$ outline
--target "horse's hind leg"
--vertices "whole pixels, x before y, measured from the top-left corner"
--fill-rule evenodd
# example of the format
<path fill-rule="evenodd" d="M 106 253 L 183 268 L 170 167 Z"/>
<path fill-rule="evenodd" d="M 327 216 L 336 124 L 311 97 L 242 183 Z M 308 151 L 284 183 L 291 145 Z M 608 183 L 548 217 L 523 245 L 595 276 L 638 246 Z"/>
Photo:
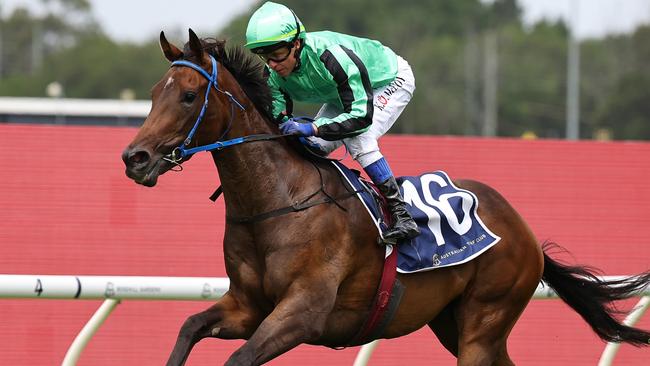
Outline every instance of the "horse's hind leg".
<path fill-rule="evenodd" d="M 516 322 L 531 298 L 543 272 L 543 259 L 541 251 L 532 232 L 522 219 L 500 194 L 488 187 L 477 182 L 463 181 L 460 186 L 475 193 L 481 202 L 478 212 L 487 227 L 501 237 L 501 241 L 470 263 L 476 265 L 475 274 L 464 292 L 459 298 L 454 313 L 458 328 L 458 366 L 513 366 L 507 351 L 507 339 Z"/>
<path fill-rule="evenodd" d="M 497 303 L 480 303 L 473 298 L 468 301 L 462 301 L 454 311 L 454 316 L 446 315 L 446 320 L 442 324 L 456 323 L 457 328 L 455 344 L 453 337 L 453 331 L 446 329 L 441 330 L 439 326 L 435 328 L 430 325 L 445 347 L 458 357 L 457 366 L 510 366 L 514 365 L 507 352 L 506 344 L 508 336 L 519 314 L 513 314 L 511 305 L 501 302 Z"/>
<path fill-rule="evenodd" d="M 535 275 L 520 273 L 516 279 L 517 272 L 504 271 L 505 264 L 500 277 L 492 271 L 501 264 L 496 262 L 494 268 L 481 271 L 475 283 L 461 297 L 457 307 L 454 312 L 459 331 L 458 346 L 458 366 L 510 366 L 514 365 L 507 352 L 507 339 L 513 327 L 529 301 L 537 284 Z M 481 278 L 490 279 L 489 281 L 481 281 Z"/>
<path fill-rule="evenodd" d="M 453 333 L 448 325 L 444 329 L 436 324 L 432 327 L 447 349 L 452 352 L 457 350 L 458 366 L 510 366 L 514 365 L 508 354 L 507 347 L 507 340 L 511 331 L 530 299 L 538 282 L 537 271 L 533 270 L 527 273 L 520 273 L 513 269 L 513 261 L 502 262 L 498 257 L 493 256 L 483 263 L 489 262 L 487 267 L 479 264 L 478 273 L 474 280 L 461 296 L 449 305 L 441 315 L 442 324 L 451 324 L 455 322 L 457 329 L 457 344 L 453 344 Z M 536 266 L 529 261 L 521 261 L 532 268 Z"/>

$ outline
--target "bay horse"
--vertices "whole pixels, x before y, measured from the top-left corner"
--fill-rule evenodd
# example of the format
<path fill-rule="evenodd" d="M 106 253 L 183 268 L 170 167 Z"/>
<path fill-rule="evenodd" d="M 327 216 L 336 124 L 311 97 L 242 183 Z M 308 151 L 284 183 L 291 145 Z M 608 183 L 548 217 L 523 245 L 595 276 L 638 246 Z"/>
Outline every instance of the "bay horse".
<path fill-rule="evenodd" d="M 385 249 L 377 245 L 378 232 L 359 200 L 348 197 L 335 200 L 326 198 L 345 197 L 347 190 L 331 164 L 306 158 L 295 147 L 291 138 L 278 137 L 279 129 L 270 117 L 271 96 L 262 71 L 262 62 L 240 47 L 225 47 L 225 41 L 201 39 L 190 28 L 189 39 L 182 50 L 169 43 L 161 31 L 160 47 L 172 66 L 152 90 L 152 108 L 142 127 L 122 154 L 127 176 L 143 186 L 154 186 L 161 174 L 173 169 L 199 151 L 211 151 L 222 185 L 227 220 L 223 248 L 230 289 L 212 307 L 189 317 L 182 326 L 167 365 L 184 365 L 194 344 L 207 337 L 248 340 L 226 361 L 225 365 L 261 365 L 303 343 L 335 347 L 361 345 L 351 340 L 369 315 L 382 270 Z M 464 264 L 411 274 L 396 274 L 406 288 L 397 311 L 379 338 L 399 337 L 428 326 L 462 366 L 514 365 L 507 352 L 507 338 L 542 278 L 569 305 L 585 319 L 599 337 L 607 341 L 627 342 L 639 346 L 648 344 L 650 332 L 623 325 L 614 318 L 609 302 L 627 297 L 650 283 L 650 272 L 611 282 L 599 281 L 587 267 L 565 265 L 549 257 L 550 244 L 540 246 L 526 222 L 497 191 L 475 180 L 456 180 L 455 184 L 474 193 L 480 201 L 478 213 L 487 227 L 503 239 L 477 258 Z M 304 209 L 281 211 L 301 204 Z"/>

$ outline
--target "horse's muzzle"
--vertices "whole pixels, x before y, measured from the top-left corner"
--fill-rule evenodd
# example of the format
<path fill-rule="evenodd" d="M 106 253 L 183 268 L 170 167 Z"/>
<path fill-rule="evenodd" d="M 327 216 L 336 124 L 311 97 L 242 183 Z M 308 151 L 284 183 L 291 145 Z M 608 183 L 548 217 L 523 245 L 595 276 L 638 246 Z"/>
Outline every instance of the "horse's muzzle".
<path fill-rule="evenodd" d="M 152 156 L 150 152 L 145 149 L 136 147 L 129 147 L 122 152 L 122 159 L 126 167 L 126 175 L 137 183 L 150 187 L 155 185 L 159 174 L 158 169 L 159 164 L 152 160 Z"/>

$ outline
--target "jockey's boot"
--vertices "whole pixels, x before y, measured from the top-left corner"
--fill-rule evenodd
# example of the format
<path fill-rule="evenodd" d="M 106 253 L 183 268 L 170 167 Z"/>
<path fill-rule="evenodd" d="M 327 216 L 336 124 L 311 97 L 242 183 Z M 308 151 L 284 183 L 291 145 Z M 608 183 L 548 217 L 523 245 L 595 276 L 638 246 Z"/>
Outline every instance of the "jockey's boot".
<path fill-rule="evenodd" d="M 400 192 L 399 187 L 394 177 L 392 176 L 384 182 L 377 185 L 382 194 L 387 199 L 387 205 L 392 217 L 392 226 L 384 232 L 383 236 L 385 244 L 394 244 L 400 241 L 414 238 L 420 234 L 419 228 L 408 211 L 406 205 Z"/>
<path fill-rule="evenodd" d="M 420 232 L 416 224 L 406 208 L 406 205 L 400 193 L 398 185 L 389 166 L 384 158 L 382 158 L 364 168 L 364 169 L 386 199 L 388 208 L 392 218 L 392 226 L 384 232 L 383 239 L 383 244 L 394 244 L 402 240 L 411 239 L 417 236 Z"/>

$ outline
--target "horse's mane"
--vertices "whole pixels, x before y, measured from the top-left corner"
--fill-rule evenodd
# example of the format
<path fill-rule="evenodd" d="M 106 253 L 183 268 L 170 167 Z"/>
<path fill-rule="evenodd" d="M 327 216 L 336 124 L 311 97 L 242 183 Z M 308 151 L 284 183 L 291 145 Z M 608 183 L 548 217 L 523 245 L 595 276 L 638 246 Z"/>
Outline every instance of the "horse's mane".
<path fill-rule="evenodd" d="M 203 50 L 211 55 L 225 66 L 238 82 L 248 97 L 253 103 L 260 113 L 269 121 L 274 121 L 272 114 L 272 97 L 270 89 L 267 83 L 268 74 L 264 72 L 264 64 L 260 59 L 250 52 L 240 46 L 230 46 L 226 47 L 226 41 L 212 38 L 201 39 Z M 306 159 L 313 161 L 328 161 L 329 159 L 320 156 L 312 152 L 307 151 L 308 149 L 295 138 L 288 139 L 290 146 Z M 185 59 L 191 59 L 193 55 L 188 42 L 184 46 L 183 54 Z"/>
<path fill-rule="evenodd" d="M 248 97 L 262 114 L 265 117 L 272 121 L 271 105 L 272 107 L 272 98 L 270 89 L 267 83 L 267 76 L 263 73 L 264 65 L 260 59 L 240 46 L 232 46 L 226 47 L 226 41 L 209 38 L 201 39 L 203 49 L 224 65 L 235 78 Z M 185 44 L 183 52 L 186 58 L 192 57 L 189 43 Z"/>

